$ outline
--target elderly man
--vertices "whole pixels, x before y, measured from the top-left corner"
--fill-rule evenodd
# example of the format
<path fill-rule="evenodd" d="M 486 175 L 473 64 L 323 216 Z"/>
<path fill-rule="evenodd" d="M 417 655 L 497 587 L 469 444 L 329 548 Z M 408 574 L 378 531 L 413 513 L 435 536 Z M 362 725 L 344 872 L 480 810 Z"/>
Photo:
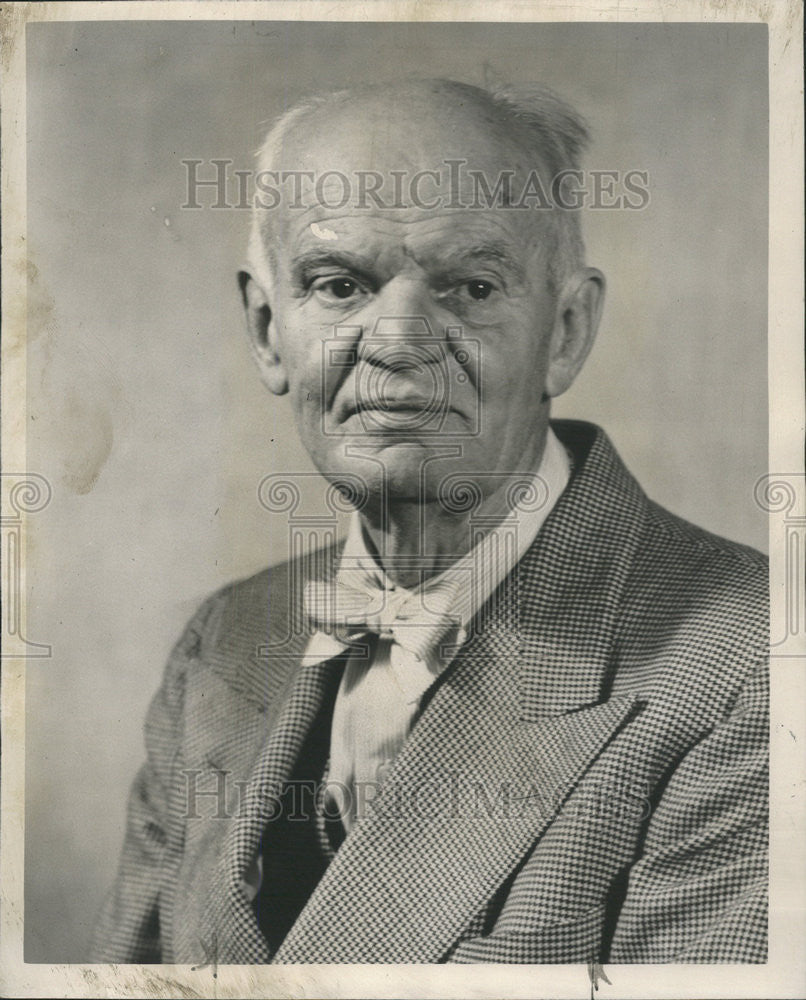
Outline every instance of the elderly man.
<path fill-rule="evenodd" d="M 601 430 L 589 424 L 549 420 L 550 401 L 569 387 L 591 348 L 601 311 L 604 276 L 584 263 L 578 216 L 562 205 L 565 180 L 577 178 L 586 129 L 573 111 L 544 89 L 491 91 L 437 79 L 318 96 L 284 114 L 263 146 L 249 267 L 239 277 L 254 357 L 270 391 L 289 394 L 300 435 L 320 473 L 355 507 L 347 539 L 228 587 L 205 602 L 175 648 L 146 724 L 148 759 L 135 781 L 119 878 L 99 921 L 94 954 L 105 962 L 345 963 L 765 962 L 766 955 L 767 569 L 760 554 L 695 528 L 648 500 Z"/>

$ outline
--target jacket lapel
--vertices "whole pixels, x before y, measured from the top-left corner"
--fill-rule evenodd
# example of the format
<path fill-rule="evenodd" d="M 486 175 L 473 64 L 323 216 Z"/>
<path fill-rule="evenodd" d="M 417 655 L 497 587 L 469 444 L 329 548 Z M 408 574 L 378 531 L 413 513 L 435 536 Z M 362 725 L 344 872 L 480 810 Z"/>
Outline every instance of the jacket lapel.
<path fill-rule="evenodd" d="M 303 666 L 293 674 L 280 711 L 240 797 L 239 809 L 227 832 L 217 876 L 218 892 L 212 893 L 223 903 L 216 911 L 216 937 L 220 960 L 235 963 L 268 962 L 271 956 L 259 930 L 251 905 L 244 891 L 244 879 L 258 852 L 265 826 L 276 815 L 284 783 L 292 769 L 332 681 L 333 663 L 329 661 L 322 664 Z"/>
<path fill-rule="evenodd" d="M 591 444 L 583 472 L 571 483 L 522 562 L 500 588 L 479 631 L 436 685 L 435 693 L 395 763 L 374 808 L 353 829 L 275 957 L 275 962 L 434 962 L 442 959 L 480 908 L 495 893 L 554 817 L 581 777 L 637 707 L 635 697 L 606 698 L 614 654 L 614 630 L 622 590 L 640 535 L 646 501 L 601 435 Z M 563 428 L 571 437 L 580 430 L 573 425 Z"/>
<path fill-rule="evenodd" d="M 253 593 L 240 591 L 239 601 L 228 606 L 229 621 L 222 622 L 218 631 L 220 639 L 210 661 L 222 691 L 221 703 L 233 713 L 219 726 L 205 727 L 206 731 L 230 735 L 225 744 L 209 747 L 205 758 L 229 778 L 228 823 L 219 825 L 215 867 L 207 906 L 200 922 L 208 954 L 214 954 L 217 961 L 236 963 L 269 962 L 270 955 L 243 887 L 246 876 L 259 850 L 262 834 L 278 803 L 279 795 L 333 681 L 333 662 L 306 666 L 303 654 L 311 633 L 301 602 L 302 582 L 311 575 L 322 580 L 332 578 L 339 549 L 335 547 L 271 571 L 271 580 L 256 583 Z M 260 623 L 246 632 L 237 628 L 240 623 Z M 209 706 L 209 688 L 204 695 Z"/>

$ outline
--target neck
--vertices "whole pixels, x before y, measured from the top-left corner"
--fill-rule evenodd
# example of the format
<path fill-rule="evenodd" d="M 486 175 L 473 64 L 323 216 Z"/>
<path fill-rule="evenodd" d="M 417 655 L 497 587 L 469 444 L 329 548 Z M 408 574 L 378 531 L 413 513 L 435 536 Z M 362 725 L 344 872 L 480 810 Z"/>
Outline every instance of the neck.
<path fill-rule="evenodd" d="M 402 587 L 411 588 L 444 570 L 467 554 L 483 536 L 497 527 L 512 510 L 511 502 L 513 485 L 523 481 L 523 475 L 503 475 L 494 491 L 485 496 L 468 511 L 449 511 L 443 502 L 436 500 L 420 503 L 411 499 L 397 501 L 391 497 L 385 507 L 379 505 L 363 511 L 360 515 L 365 534 L 374 549 L 373 554 L 390 579 Z M 537 472 L 544 451 L 545 439 L 540 445 L 536 458 L 521 467 Z"/>

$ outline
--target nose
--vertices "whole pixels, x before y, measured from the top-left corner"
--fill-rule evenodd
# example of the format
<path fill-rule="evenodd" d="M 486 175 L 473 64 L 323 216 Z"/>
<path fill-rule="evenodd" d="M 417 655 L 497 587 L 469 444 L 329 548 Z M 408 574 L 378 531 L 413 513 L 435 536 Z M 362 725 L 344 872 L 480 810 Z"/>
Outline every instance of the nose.
<path fill-rule="evenodd" d="M 444 332 L 435 321 L 432 304 L 416 280 L 393 280 L 384 290 L 375 303 L 375 320 L 372 326 L 365 325 L 358 351 L 359 358 L 368 363 L 394 370 L 416 369 L 423 365 L 443 363 L 446 354 Z"/>

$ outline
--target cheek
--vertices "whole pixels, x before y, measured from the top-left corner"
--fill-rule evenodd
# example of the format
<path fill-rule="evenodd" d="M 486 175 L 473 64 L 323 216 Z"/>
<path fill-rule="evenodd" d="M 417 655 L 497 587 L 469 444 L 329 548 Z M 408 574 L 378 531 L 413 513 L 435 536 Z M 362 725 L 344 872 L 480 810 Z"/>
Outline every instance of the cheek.
<path fill-rule="evenodd" d="M 547 370 L 550 342 L 550 328 L 544 316 L 535 311 L 526 315 L 520 314 L 491 337 L 486 338 L 482 346 L 482 381 L 489 394 L 495 393 L 500 396 L 510 392 L 522 399 L 524 395 L 528 398 L 538 387 L 542 390 Z"/>
<path fill-rule="evenodd" d="M 323 361 L 326 356 L 324 341 L 324 335 L 320 335 L 304 322 L 304 316 L 293 316 L 276 326 L 280 353 L 288 378 L 290 392 L 295 402 L 295 409 L 304 410 L 306 403 L 315 403 L 321 396 L 328 373 Z"/>
<path fill-rule="evenodd" d="M 327 357 L 327 346 L 318 341 L 307 352 L 298 352 L 293 376 L 289 377 L 289 390 L 295 422 L 309 451 L 319 453 L 328 443 L 328 434 L 336 431 L 332 426 L 332 403 L 336 395 L 340 372 L 325 365 L 323 359 Z"/>

